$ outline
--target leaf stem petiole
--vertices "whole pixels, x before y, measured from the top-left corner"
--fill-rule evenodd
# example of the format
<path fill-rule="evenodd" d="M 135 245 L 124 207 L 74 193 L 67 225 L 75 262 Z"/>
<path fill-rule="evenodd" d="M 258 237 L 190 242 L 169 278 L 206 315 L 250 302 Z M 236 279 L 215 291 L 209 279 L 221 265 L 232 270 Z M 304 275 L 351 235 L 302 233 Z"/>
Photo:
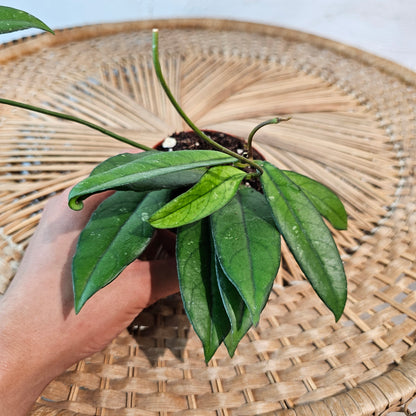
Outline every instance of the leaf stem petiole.
<path fill-rule="evenodd" d="M 100 126 L 90 122 L 82 119 L 75 116 L 53 111 L 35 106 L 8 99 L 0 98 L 0 103 L 28 110 L 62 119 L 68 120 L 79 124 L 84 125 L 92 129 L 96 130 L 117 140 L 124 143 L 140 149 L 146 151 L 152 150 L 151 148 L 119 135 Z"/>
<path fill-rule="evenodd" d="M 252 141 L 254 136 L 259 129 L 267 125 L 273 124 L 277 124 L 284 121 L 289 121 L 291 118 L 291 116 L 285 118 L 277 117 L 267 120 L 261 123 L 254 127 L 252 131 L 250 133 L 247 140 L 247 149 L 248 159 L 252 160 L 253 158 L 253 154 Z"/>
<path fill-rule="evenodd" d="M 152 49 L 153 51 L 153 62 L 155 71 L 158 79 L 163 89 L 177 112 L 193 131 L 202 139 L 215 148 L 239 160 L 244 163 L 249 165 L 261 173 L 263 173 L 263 168 L 256 163 L 234 152 L 219 144 L 213 140 L 196 126 L 189 118 L 182 109 L 171 92 L 164 78 L 161 68 L 159 57 L 159 49 L 158 45 L 159 33 L 158 29 L 153 29 Z"/>

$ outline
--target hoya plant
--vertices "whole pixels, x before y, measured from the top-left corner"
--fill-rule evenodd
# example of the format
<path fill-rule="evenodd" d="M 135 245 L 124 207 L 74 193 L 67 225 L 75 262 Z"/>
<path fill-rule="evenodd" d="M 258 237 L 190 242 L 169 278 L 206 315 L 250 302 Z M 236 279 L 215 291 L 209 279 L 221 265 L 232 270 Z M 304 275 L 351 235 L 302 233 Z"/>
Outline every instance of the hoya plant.
<path fill-rule="evenodd" d="M 252 325 L 256 325 L 266 304 L 280 266 L 282 237 L 285 241 L 301 269 L 317 294 L 338 320 L 342 314 L 346 302 L 347 290 L 346 278 L 341 258 L 327 222 L 337 229 L 347 229 L 347 214 L 339 198 L 328 188 L 316 181 L 293 171 L 282 170 L 267 161 L 254 158 L 253 138 L 260 127 L 289 120 L 277 117 L 267 120 L 254 128 L 244 142 L 244 152 L 241 154 L 214 141 L 209 133 L 199 130 L 183 111 L 173 96 L 162 74 L 158 49 L 158 30 L 153 30 L 153 63 L 159 81 L 173 105 L 200 140 L 209 144 L 210 150 L 186 150 L 162 151 L 153 149 L 119 136 L 89 122 L 67 115 L 1 98 L 2 103 L 16 106 L 85 124 L 141 149 L 142 152 L 118 154 L 102 162 L 83 180 L 73 187 L 69 195 L 69 206 L 75 210 L 81 210 L 85 199 L 94 194 L 110 190 L 115 191 L 99 205 L 80 235 L 72 265 L 72 272 L 75 312 L 79 312 L 87 301 L 98 291 L 111 282 L 146 250 L 158 229 L 170 229 L 176 236 L 176 253 L 177 271 L 184 308 L 195 331 L 203 344 L 205 360 L 209 361 L 219 346 L 224 343 L 230 355 L 233 355 L 239 342 Z"/>

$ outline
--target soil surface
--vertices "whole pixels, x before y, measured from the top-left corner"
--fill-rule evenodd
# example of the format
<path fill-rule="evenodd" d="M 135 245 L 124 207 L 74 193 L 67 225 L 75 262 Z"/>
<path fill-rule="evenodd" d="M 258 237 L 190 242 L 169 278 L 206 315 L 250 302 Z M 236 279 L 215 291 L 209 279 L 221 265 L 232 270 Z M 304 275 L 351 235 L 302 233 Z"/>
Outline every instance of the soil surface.
<path fill-rule="evenodd" d="M 193 131 L 186 131 L 184 132 L 174 133 L 169 136 L 176 140 L 176 144 L 171 150 L 217 150 L 212 146 L 203 140 Z M 217 131 L 203 130 L 203 132 L 216 142 L 234 152 L 242 154 L 244 151 L 245 141 L 241 138 Z M 264 160 L 264 157 L 257 151 L 254 149 L 253 153 L 254 159 L 260 160 Z M 169 150 L 162 147 L 162 143 L 155 148 L 158 150 Z"/>

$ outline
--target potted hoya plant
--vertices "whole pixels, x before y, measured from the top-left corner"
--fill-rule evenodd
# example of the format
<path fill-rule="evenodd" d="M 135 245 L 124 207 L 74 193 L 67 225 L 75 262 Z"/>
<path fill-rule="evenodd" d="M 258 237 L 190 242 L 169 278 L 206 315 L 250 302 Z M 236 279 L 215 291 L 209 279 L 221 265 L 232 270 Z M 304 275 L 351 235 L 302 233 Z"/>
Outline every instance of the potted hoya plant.
<path fill-rule="evenodd" d="M 292 171 L 282 170 L 263 159 L 253 148 L 253 139 L 257 131 L 264 126 L 290 120 L 279 116 L 265 121 L 248 133 L 246 140 L 233 138 L 227 134 L 200 130 L 183 111 L 165 82 L 159 62 L 157 29 L 153 33 L 153 63 L 159 81 L 174 107 L 191 128 L 191 132 L 176 132 L 154 150 L 76 117 L 1 98 L 0 102 L 86 125 L 143 151 L 119 154 L 104 161 L 94 168 L 89 176 L 74 186 L 69 195 L 69 206 L 76 211 L 82 209 L 84 200 L 95 193 L 112 190 L 112 194 L 99 205 L 80 236 L 72 264 L 75 311 L 79 312 L 88 299 L 118 276 L 126 266 L 141 256 L 158 230 L 167 229 L 175 233 L 177 270 L 184 308 L 195 331 L 203 344 L 205 360 L 209 361 L 222 342 L 232 357 L 239 342 L 252 325 L 256 325 L 266 304 L 280 265 L 280 243 L 283 238 L 304 274 L 317 294 L 338 320 L 343 312 L 347 295 L 346 278 L 341 258 L 327 222 L 337 229 L 347 229 L 347 214 L 339 198 L 328 188 L 314 180 Z M 31 26 L 51 31 L 34 17 L 10 8 L 0 7 L 1 27 L 25 28 Z"/>

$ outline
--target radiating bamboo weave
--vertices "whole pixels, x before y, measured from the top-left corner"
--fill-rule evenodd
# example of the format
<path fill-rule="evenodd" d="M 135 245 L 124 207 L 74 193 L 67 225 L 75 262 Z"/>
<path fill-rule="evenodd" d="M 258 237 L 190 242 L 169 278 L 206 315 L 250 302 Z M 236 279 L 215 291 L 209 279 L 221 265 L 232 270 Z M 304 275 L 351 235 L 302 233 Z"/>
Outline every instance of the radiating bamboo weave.
<path fill-rule="evenodd" d="M 139 315 L 134 336 L 125 331 L 105 350 L 73 366 L 45 389 L 31 415 L 103 415 L 107 416 L 200 415 L 229 415 L 330 416 L 380 415 L 403 406 L 416 393 L 416 357 L 415 353 L 416 297 L 415 236 L 416 232 L 415 145 L 416 76 L 411 71 L 355 49 L 305 34 L 267 26 L 214 20 L 170 20 L 87 27 L 60 32 L 54 37 L 46 35 L 0 48 L 0 95 L 77 115 L 149 145 L 184 127 L 156 82 L 151 63 L 151 27 L 159 26 L 162 67 L 176 97 L 198 126 L 245 136 L 255 124 L 277 114 L 294 116 L 290 122 L 262 129 L 256 139 L 256 145 L 266 158 L 283 168 L 296 170 L 319 180 L 335 190 L 344 202 L 349 215 L 349 230 L 334 233 L 344 259 L 349 283 L 349 299 L 343 318 L 337 323 L 308 285 L 285 249 L 283 266 L 259 325 L 244 338 L 232 360 L 222 347 L 207 366 L 204 362 L 201 344 L 190 327 L 178 297 L 167 298 Z M 126 147 L 87 128 L 21 110 L 0 107 L 0 289 L 5 291 L 48 197 L 80 180 L 96 163 Z"/>

